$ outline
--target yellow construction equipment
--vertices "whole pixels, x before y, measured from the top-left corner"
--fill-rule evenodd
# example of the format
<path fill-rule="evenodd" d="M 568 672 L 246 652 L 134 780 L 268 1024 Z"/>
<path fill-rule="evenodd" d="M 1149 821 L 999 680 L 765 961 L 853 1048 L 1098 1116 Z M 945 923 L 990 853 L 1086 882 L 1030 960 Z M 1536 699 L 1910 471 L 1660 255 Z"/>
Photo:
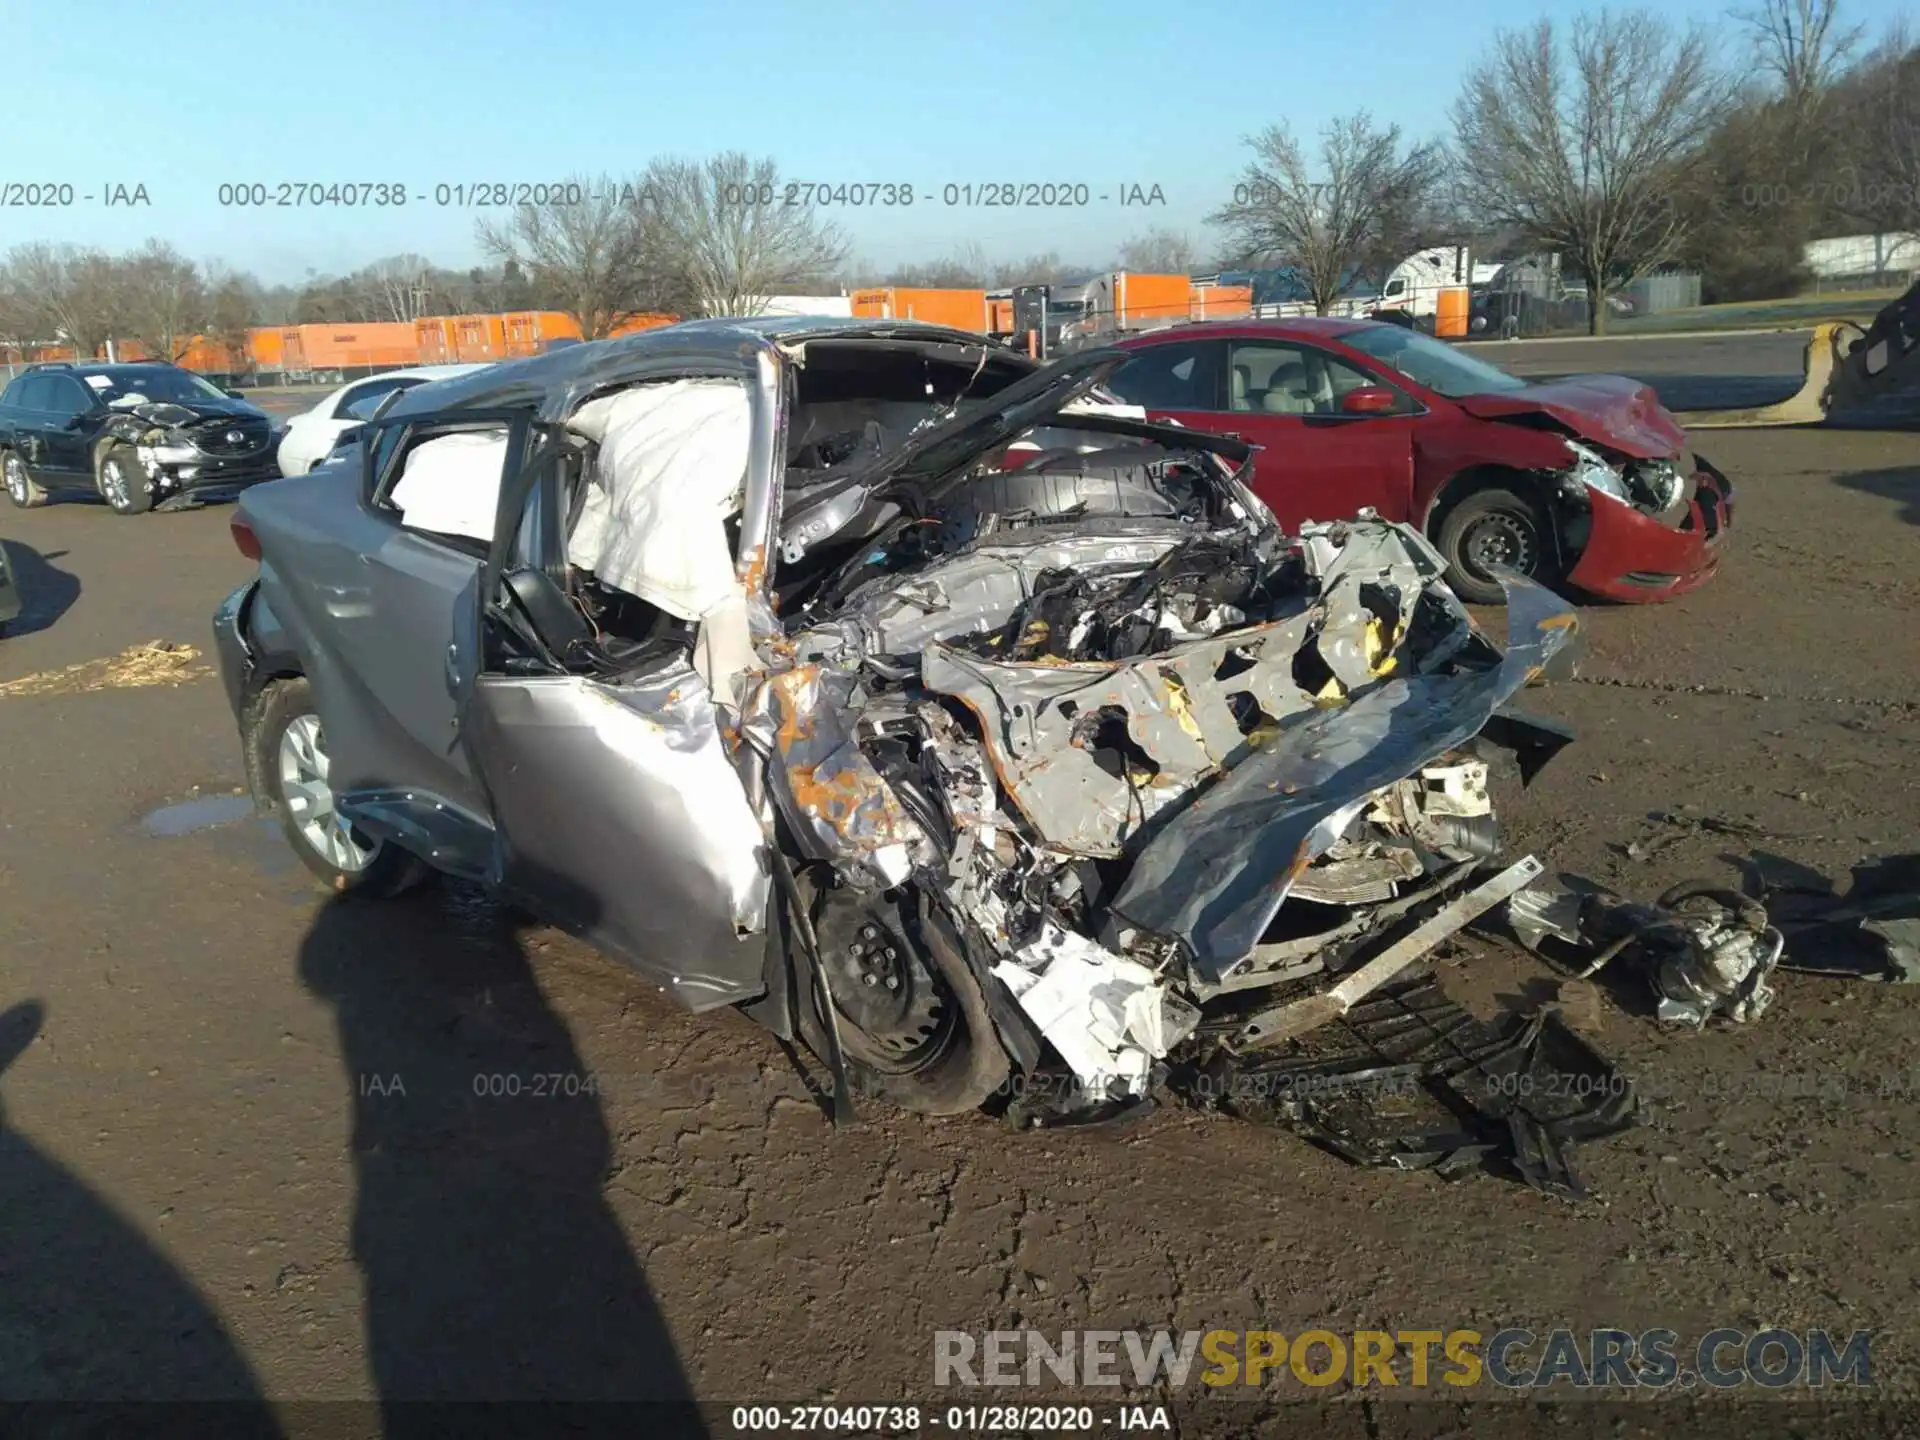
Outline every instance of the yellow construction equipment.
<path fill-rule="evenodd" d="M 1756 427 L 1844 422 L 1865 408 L 1908 388 L 1913 390 L 1916 410 L 1920 410 L 1920 281 L 1882 309 L 1866 329 L 1849 320 L 1818 324 L 1806 349 L 1804 383 L 1792 397 L 1775 404 L 1754 408 L 1688 412 L 1680 417 L 1688 429 Z"/>

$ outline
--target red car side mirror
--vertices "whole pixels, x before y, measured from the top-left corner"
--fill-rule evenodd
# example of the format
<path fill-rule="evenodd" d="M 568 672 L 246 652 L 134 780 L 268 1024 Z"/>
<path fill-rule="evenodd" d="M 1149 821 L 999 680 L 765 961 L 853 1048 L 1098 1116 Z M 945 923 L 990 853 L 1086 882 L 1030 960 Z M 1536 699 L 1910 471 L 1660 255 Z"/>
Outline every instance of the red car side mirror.
<path fill-rule="evenodd" d="M 1342 414 L 1355 415 L 1376 415 L 1390 413 L 1396 408 L 1396 393 L 1388 388 L 1379 386 L 1362 386 L 1347 392 L 1342 398 L 1340 407 Z"/>

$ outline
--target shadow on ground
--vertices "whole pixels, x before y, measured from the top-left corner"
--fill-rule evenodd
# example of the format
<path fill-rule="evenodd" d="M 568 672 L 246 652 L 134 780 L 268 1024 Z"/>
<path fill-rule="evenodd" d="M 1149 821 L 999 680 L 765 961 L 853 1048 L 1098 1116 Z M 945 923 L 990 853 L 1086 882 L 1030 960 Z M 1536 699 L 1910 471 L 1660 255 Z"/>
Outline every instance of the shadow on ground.
<path fill-rule="evenodd" d="M 363 1276 L 369 1365 L 391 1425 L 408 1417 L 414 1401 L 686 1402 L 690 1388 L 640 1263 L 603 1193 L 614 1150 L 602 1105 L 576 1083 L 588 1073 L 565 1023 L 548 1004 L 533 975 L 512 914 L 470 890 L 448 884 L 384 904 L 341 897 L 321 908 L 303 945 L 299 971 L 305 986 L 334 1007 L 354 1112 L 352 1154 L 358 1184 L 351 1247 Z M 637 1432 L 666 1432 L 635 1417 Z"/>
<path fill-rule="evenodd" d="M 0 1402 L 58 1402 L 20 1415 L 30 1432 L 41 1421 L 57 1429 L 63 1417 L 79 1428 L 98 1423 L 109 1433 L 120 1424 L 91 1407 L 160 1401 L 221 1402 L 206 1418 L 218 1418 L 221 1434 L 274 1435 L 280 1431 L 247 1362 L 210 1304 L 140 1231 L 71 1171 L 38 1149 L 0 1113 Z M 44 1007 L 30 1000 L 0 1012 L 0 1080 L 32 1043 L 44 1022 Z M 91 1416 L 64 1408 L 85 1401 Z"/>
<path fill-rule="evenodd" d="M 1899 518 L 1909 524 L 1920 525 L 1920 466 L 1909 466 L 1845 474 L 1835 477 L 1837 483 L 1846 488 L 1896 501 L 1900 504 Z"/>
<path fill-rule="evenodd" d="M 78 577 L 50 563 L 68 554 L 64 549 L 43 554 L 18 540 L 7 538 L 6 553 L 12 581 L 22 603 L 21 613 L 3 626 L 5 636 L 22 636 L 51 628 L 72 606 L 79 597 L 81 586 Z"/>

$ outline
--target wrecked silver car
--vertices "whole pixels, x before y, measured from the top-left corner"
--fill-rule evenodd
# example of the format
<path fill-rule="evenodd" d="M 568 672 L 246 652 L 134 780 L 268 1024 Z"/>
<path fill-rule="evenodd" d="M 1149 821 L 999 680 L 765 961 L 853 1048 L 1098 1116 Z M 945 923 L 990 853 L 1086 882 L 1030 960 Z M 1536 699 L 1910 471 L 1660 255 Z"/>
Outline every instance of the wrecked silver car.
<path fill-rule="evenodd" d="M 1095 350 L 1044 368 L 967 333 L 908 323 L 705 321 L 577 347 L 412 390 L 375 421 L 353 458 L 245 495 L 233 529 L 260 572 L 223 604 L 214 626 L 254 788 L 310 867 L 335 889 L 393 892 L 433 869 L 491 884 L 622 959 L 694 1011 L 736 1005 L 818 1058 L 842 1107 L 855 1089 L 938 1114 L 1016 1099 L 1032 1120 L 1110 1113 L 1215 1067 L 1269 1052 L 1393 993 L 1414 961 L 1541 873 L 1534 860 L 1501 862 L 1488 766 L 1516 759 L 1526 780 L 1568 737 L 1507 704 L 1571 639 L 1575 616 L 1545 589 L 1512 583 L 1504 648 L 1482 635 L 1441 580 L 1442 561 L 1413 529 L 1363 519 L 1284 535 L 1246 485 L 1249 447 L 1130 414 L 1098 388 L 1123 355 Z"/>

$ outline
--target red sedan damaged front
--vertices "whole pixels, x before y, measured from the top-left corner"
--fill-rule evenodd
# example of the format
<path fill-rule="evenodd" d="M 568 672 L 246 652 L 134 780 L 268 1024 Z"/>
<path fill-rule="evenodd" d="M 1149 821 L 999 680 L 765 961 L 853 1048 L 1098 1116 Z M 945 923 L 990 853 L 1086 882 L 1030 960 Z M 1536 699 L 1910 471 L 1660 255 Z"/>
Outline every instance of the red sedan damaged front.
<path fill-rule="evenodd" d="M 1731 520 L 1732 486 L 1708 461 L 1687 454 L 1685 432 L 1648 385 L 1619 375 L 1586 375 L 1539 383 L 1513 376 L 1463 349 L 1400 327 L 1357 320 L 1307 319 L 1178 327 L 1120 342 L 1136 355 L 1108 386 L 1118 397 L 1182 424 L 1226 433 L 1258 446 L 1254 487 L 1284 527 L 1349 518 L 1365 510 L 1421 528 L 1447 562 L 1449 584 L 1468 601 L 1499 604 L 1504 571 L 1615 601 L 1644 604 L 1688 592 L 1715 574 Z"/>
<path fill-rule="evenodd" d="M 1595 596 L 1626 603 L 1642 603 L 1687 593 L 1714 575 L 1732 516 L 1733 488 L 1725 476 L 1697 452 L 1683 469 L 1685 433 L 1648 385 L 1618 376 L 1585 376 L 1501 393 L 1463 396 L 1456 404 L 1473 419 L 1535 428 L 1544 421 L 1569 433 L 1557 437 L 1572 461 L 1562 469 L 1540 468 L 1555 480 L 1555 517 L 1561 569 L 1568 584 Z"/>

